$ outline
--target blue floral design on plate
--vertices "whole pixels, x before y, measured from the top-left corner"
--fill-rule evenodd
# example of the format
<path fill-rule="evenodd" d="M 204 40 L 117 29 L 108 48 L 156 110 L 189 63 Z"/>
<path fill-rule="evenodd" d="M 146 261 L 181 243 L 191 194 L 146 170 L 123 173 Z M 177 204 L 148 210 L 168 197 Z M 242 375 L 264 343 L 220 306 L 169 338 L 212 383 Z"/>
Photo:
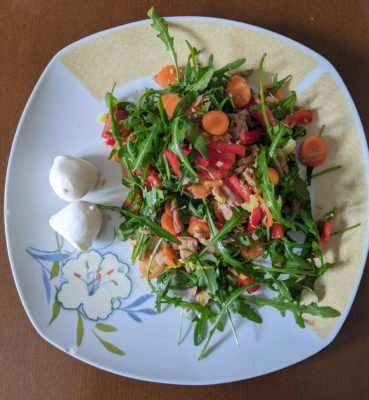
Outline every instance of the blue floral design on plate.
<path fill-rule="evenodd" d="M 111 333 L 119 330 L 112 325 L 105 323 L 113 313 L 119 310 L 124 312 L 134 321 L 142 323 L 142 317 L 138 314 L 150 316 L 157 315 L 156 311 L 151 308 L 138 308 L 152 298 L 153 294 L 146 294 L 139 297 L 126 306 L 124 301 L 130 296 L 132 288 L 132 282 L 128 275 L 129 271 L 129 266 L 121 261 L 118 256 L 108 251 L 108 246 L 100 250 L 90 250 L 86 252 L 72 253 L 64 249 L 64 240 L 56 235 L 57 250 L 53 251 L 47 251 L 29 247 L 26 251 L 41 267 L 42 278 L 47 302 L 50 303 L 52 292 L 54 292 L 54 298 L 49 325 L 55 321 L 62 310 L 76 310 L 77 316 L 77 327 L 76 338 L 77 346 L 81 346 L 85 332 L 85 323 L 89 325 L 92 333 L 106 350 L 117 355 L 124 355 L 124 351 L 102 338 L 97 332 Z M 94 321 L 95 325 L 92 329 L 91 325 Z"/>

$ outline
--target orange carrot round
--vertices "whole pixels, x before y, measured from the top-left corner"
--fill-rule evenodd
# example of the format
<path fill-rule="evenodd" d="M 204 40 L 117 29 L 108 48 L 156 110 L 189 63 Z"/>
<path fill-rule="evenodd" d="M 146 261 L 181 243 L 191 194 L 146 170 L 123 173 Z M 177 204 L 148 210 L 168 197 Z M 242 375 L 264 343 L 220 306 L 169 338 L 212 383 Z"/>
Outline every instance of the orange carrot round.
<path fill-rule="evenodd" d="M 158 75 L 157 75 L 156 79 L 160 86 L 164 88 L 166 88 L 170 85 L 177 84 L 178 80 L 175 66 L 173 65 L 166 65 L 160 70 Z"/>
<path fill-rule="evenodd" d="M 241 108 L 246 106 L 249 102 L 251 98 L 251 91 L 249 86 L 244 78 L 235 74 L 228 83 L 226 89 L 227 93 L 231 96 L 234 103 L 237 108 Z"/>
<path fill-rule="evenodd" d="M 256 259 L 261 256 L 264 252 L 264 248 L 260 246 L 254 246 L 249 248 L 245 246 L 242 246 L 240 252 L 243 258 L 250 260 Z"/>
<path fill-rule="evenodd" d="M 162 100 L 163 106 L 169 118 L 171 118 L 178 103 L 181 99 L 180 98 L 178 95 L 171 93 L 166 94 L 162 95 Z"/>
<path fill-rule="evenodd" d="M 202 119 L 202 124 L 205 130 L 211 134 L 217 136 L 224 135 L 227 131 L 229 124 L 229 120 L 227 116 L 223 111 L 214 110 L 205 114 Z"/>
<path fill-rule="evenodd" d="M 202 199 L 208 197 L 212 191 L 212 189 L 208 186 L 201 183 L 195 183 L 189 187 L 190 190 L 192 194 L 195 199 Z"/>
<path fill-rule="evenodd" d="M 282 89 L 280 88 L 278 88 L 273 95 L 275 98 L 280 99 L 284 98 L 284 93 Z M 273 84 L 271 83 L 264 85 L 264 91 L 265 91 L 273 87 Z"/>
<path fill-rule="evenodd" d="M 269 180 L 275 187 L 278 184 L 279 180 L 279 175 L 277 171 L 273 168 L 271 167 L 269 167 L 267 168 Z"/>
<path fill-rule="evenodd" d="M 172 215 L 165 212 L 164 212 L 161 217 L 161 224 L 162 228 L 166 230 L 171 233 L 171 234 L 176 235 L 176 234 L 173 223 L 173 217 Z"/>
<path fill-rule="evenodd" d="M 209 238 L 210 236 L 210 230 L 207 221 L 203 219 L 193 216 L 192 216 L 189 224 L 188 231 L 189 235 L 193 236 L 195 238 Z"/>
<path fill-rule="evenodd" d="M 149 278 L 152 279 L 156 278 L 164 272 L 165 268 L 165 264 L 159 265 L 153 258 L 150 268 Z M 143 259 L 139 261 L 139 270 L 142 277 L 147 277 L 148 273 L 148 266 L 150 261 L 151 253 L 152 252 L 147 251 Z"/>
<path fill-rule="evenodd" d="M 305 138 L 302 143 L 299 150 L 299 158 L 302 163 L 307 166 L 312 167 L 316 167 L 322 164 L 325 160 L 327 151 L 326 144 L 325 140 L 320 137 L 315 135 L 312 135 Z"/>
<path fill-rule="evenodd" d="M 178 259 L 177 255 L 176 254 L 172 248 L 168 246 L 166 246 L 161 250 L 164 260 L 165 264 L 169 267 L 174 267 L 177 265 Z"/>

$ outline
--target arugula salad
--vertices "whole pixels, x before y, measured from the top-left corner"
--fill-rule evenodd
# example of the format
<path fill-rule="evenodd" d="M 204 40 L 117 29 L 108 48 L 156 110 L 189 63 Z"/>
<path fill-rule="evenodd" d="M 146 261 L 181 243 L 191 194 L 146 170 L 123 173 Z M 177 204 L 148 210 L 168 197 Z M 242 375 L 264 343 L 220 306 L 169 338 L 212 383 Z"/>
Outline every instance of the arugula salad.
<path fill-rule="evenodd" d="M 188 42 L 189 55 L 185 66 L 179 66 L 174 46 L 174 38 L 170 36 L 167 23 L 151 8 L 148 12 L 153 28 L 171 55 L 173 65 L 164 66 L 155 78 L 161 89 L 146 88 L 137 103 L 117 99 L 111 91 L 105 95 L 108 111 L 102 135 L 107 146 L 111 147 L 110 157 L 123 166 L 122 184 L 130 190 L 122 207 L 99 205 L 97 207 L 118 211 L 123 218 L 116 235 L 121 241 L 129 241 L 132 246 L 132 263 L 138 263 L 140 272 L 156 295 L 156 307 L 159 312 L 166 303 L 182 308 L 185 315 L 190 313 L 194 326 L 193 340 L 196 346 L 202 344 L 199 359 L 205 357 L 210 340 L 216 331 L 223 331 L 225 323 L 229 323 L 238 342 L 232 319 L 236 313 L 253 323 L 262 323 L 258 309 L 265 306 L 277 309 L 283 316 L 290 311 L 301 328 L 305 326 L 303 313 L 326 318 L 336 318 L 341 314 L 330 306 L 318 306 L 313 284 L 333 265 L 324 261 L 323 250 L 332 232 L 335 208 L 318 221 L 313 220 L 309 190 L 314 167 L 322 164 L 326 157 L 326 143 L 321 134 L 306 136 L 304 125 L 312 121 L 313 111 L 297 105 L 296 92 L 287 93 L 285 85 L 291 77 L 264 83 L 263 70 L 266 54 L 262 55 L 258 71 L 244 68 L 245 58 L 239 59 L 216 70 L 211 54 L 203 65 L 198 60 L 199 51 Z M 246 80 L 251 73 L 259 75 L 258 89 L 251 88 Z M 312 301 L 308 304 L 300 302 L 302 291 L 310 293 Z M 306 180 L 299 176 L 299 164 L 306 167 Z M 296 153 L 296 141 L 299 137 L 303 141 Z"/>

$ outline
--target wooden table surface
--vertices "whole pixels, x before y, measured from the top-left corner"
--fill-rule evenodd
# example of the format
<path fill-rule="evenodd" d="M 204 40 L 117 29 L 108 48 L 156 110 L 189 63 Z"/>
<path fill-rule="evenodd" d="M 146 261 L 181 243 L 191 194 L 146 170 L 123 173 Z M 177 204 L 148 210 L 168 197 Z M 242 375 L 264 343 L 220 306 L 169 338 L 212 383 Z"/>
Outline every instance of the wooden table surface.
<path fill-rule="evenodd" d="M 1 132 L 0 139 L 1 199 L 3 194 L 7 161 L 17 124 L 32 89 L 47 63 L 56 52 L 70 43 L 88 35 L 111 27 L 146 18 L 146 11 L 152 3 L 162 15 L 197 15 L 219 17 L 243 21 L 281 33 L 310 47 L 331 61 L 343 78 L 356 104 L 366 132 L 369 132 L 369 0 L 355 1 L 344 0 L 268 1 L 229 0 L 205 1 L 148 1 L 140 0 L 120 1 L 2 0 L 0 12 L 0 44 Z M 351 312 L 338 336 L 330 346 L 314 356 L 298 364 L 266 376 L 230 384 L 201 387 L 174 386 L 142 382 L 113 375 L 78 361 L 45 342 L 31 326 L 19 299 L 12 276 L 6 250 L 3 224 L 1 224 L 0 263 L 1 272 L 0 287 L 0 399 L 106 399 L 187 399 L 191 398 L 268 399 L 368 399 L 369 387 L 369 269 L 365 272 Z"/>

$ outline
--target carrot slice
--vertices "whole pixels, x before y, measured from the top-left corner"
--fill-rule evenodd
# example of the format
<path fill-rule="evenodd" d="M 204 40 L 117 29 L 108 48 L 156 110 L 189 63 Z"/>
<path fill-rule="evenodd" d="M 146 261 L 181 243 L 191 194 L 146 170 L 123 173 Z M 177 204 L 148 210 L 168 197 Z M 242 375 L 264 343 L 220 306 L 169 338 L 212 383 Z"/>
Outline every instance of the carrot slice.
<path fill-rule="evenodd" d="M 149 278 L 151 279 L 155 279 L 165 271 L 165 264 L 159 265 L 154 259 L 151 264 Z M 139 270 L 141 274 L 142 277 L 147 277 L 148 273 L 147 269 L 150 261 L 151 253 L 150 251 L 147 251 L 143 259 L 139 261 Z"/>
<path fill-rule="evenodd" d="M 211 134 L 217 136 L 224 135 L 227 131 L 229 124 L 229 120 L 227 116 L 223 111 L 214 110 L 205 114 L 202 119 L 202 124 L 205 130 Z"/>
<path fill-rule="evenodd" d="M 176 70 L 174 65 L 166 65 L 160 70 L 158 75 L 157 75 L 156 79 L 160 86 L 164 88 L 166 88 L 170 85 L 177 84 L 178 82 Z"/>
<path fill-rule="evenodd" d="M 326 143 L 324 139 L 316 135 L 312 135 L 305 138 L 302 143 L 299 150 L 299 157 L 301 162 L 305 165 L 311 167 L 315 167 L 321 165 L 325 161 L 327 152 Z"/>
<path fill-rule="evenodd" d="M 264 200 L 259 194 L 255 194 L 255 198 L 257 199 L 260 204 L 260 206 L 262 209 L 266 217 L 264 222 L 264 219 L 263 221 L 263 225 L 266 227 L 271 227 L 273 224 L 273 218 L 268 206 L 267 205 Z"/>
<path fill-rule="evenodd" d="M 203 219 L 199 218 L 195 216 L 192 216 L 189 222 L 188 232 L 192 237 L 197 238 L 209 238 L 210 236 L 210 230 L 207 221 Z"/>
<path fill-rule="evenodd" d="M 242 257 L 246 258 L 244 259 L 252 260 L 256 259 L 263 255 L 264 251 L 265 251 L 263 247 L 258 245 L 256 245 L 249 248 L 245 246 L 242 246 L 240 252 Z"/>
<path fill-rule="evenodd" d="M 282 89 L 280 88 L 278 88 L 273 95 L 275 98 L 280 99 L 284 98 L 284 93 Z M 274 86 L 272 83 L 271 83 L 264 85 L 264 91 L 266 91 Z"/>
<path fill-rule="evenodd" d="M 161 251 L 166 265 L 169 267 L 174 267 L 176 266 L 178 262 L 178 258 L 176 254 L 172 248 L 168 246 L 165 246 Z"/>
<path fill-rule="evenodd" d="M 163 106 L 169 118 L 172 118 L 174 111 L 177 105 L 181 99 L 180 98 L 178 95 L 171 93 L 167 94 L 162 95 L 162 100 Z"/>
<path fill-rule="evenodd" d="M 172 215 L 165 212 L 164 212 L 161 217 L 161 224 L 162 228 L 163 228 L 169 232 L 174 235 L 176 235 L 173 222 L 173 217 Z"/>
<path fill-rule="evenodd" d="M 190 191 L 191 191 L 194 198 L 197 199 L 202 199 L 208 197 L 212 191 L 212 188 L 204 184 L 200 183 L 195 183 L 189 187 Z"/>
<path fill-rule="evenodd" d="M 275 186 L 278 184 L 279 180 L 279 175 L 277 171 L 273 168 L 271 167 L 269 167 L 267 168 L 269 181 Z"/>
<path fill-rule="evenodd" d="M 228 83 L 226 89 L 227 93 L 231 96 L 234 103 L 237 108 L 241 108 L 246 106 L 249 102 L 251 98 L 251 91 L 249 86 L 244 78 L 235 74 Z"/>

